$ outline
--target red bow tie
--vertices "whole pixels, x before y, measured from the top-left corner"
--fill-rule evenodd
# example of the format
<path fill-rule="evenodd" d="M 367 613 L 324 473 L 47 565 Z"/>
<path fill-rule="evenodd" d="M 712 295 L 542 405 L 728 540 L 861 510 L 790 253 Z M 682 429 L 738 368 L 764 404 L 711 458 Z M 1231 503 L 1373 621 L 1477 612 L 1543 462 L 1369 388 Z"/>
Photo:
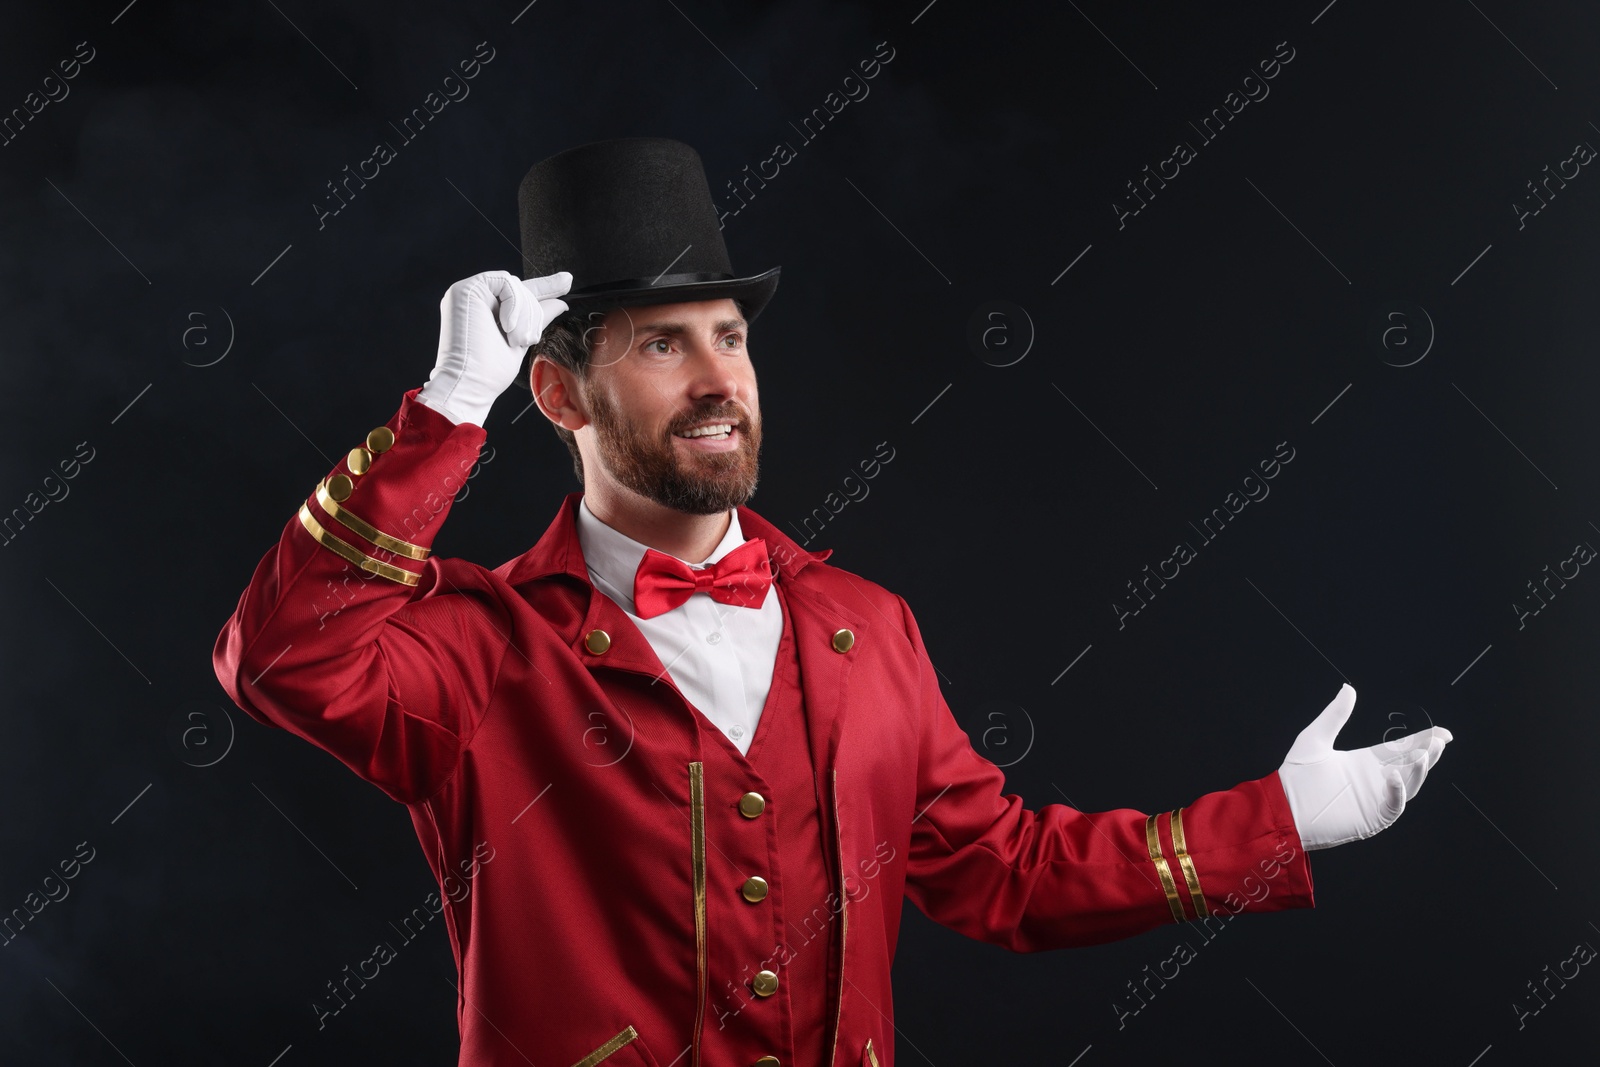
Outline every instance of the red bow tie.
<path fill-rule="evenodd" d="M 772 582 L 770 563 L 763 538 L 751 538 L 709 567 L 695 569 L 676 557 L 648 548 L 636 572 L 633 593 L 636 615 L 646 619 L 682 605 L 694 592 L 703 591 L 721 603 L 747 607 L 760 607 Z"/>

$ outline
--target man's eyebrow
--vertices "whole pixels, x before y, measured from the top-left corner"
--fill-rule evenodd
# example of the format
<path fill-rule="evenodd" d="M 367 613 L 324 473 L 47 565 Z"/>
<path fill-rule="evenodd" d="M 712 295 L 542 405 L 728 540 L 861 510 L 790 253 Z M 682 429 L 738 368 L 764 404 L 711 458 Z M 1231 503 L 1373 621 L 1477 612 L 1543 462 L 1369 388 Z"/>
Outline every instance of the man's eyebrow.
<path fill-rule="evenodd" d="M 677 321 L 641 324 L 634 329 L 636 333 L 654 332 L 662 332 L 674 335 L 682 335 L 688 331 L 688 324 Z M 743 331 L 748 329 L 748 324 L 743 318 L 719 321 L 713 325 L 713 332 L 720 333 L 731 331 Z"/>

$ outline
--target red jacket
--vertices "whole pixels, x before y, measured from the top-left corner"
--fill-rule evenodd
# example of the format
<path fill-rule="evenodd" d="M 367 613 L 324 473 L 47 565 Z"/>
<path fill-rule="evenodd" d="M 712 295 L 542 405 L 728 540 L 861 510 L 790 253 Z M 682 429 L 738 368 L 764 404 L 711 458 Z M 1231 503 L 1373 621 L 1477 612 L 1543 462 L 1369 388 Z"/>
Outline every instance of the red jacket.
<path fill-rule="evenodd" d="M 761 821 L 737 772 L 709 742 L 652 648 L 619 606 L 590 586 L 575 527 L 576 491 L 532 549 L 495 569 L 426 552 L 487 437 L 477 424 L 452 424 L 409 391 L 385 431 L 379 428 L 323 481 L 263 558 L 214 647 L 215 672 L 230 695 L 252 718 L 306 737 L 408 808 L 424 851 L 447 897 L 444 914 L 461 977 L 458 1009 L 463 1065 L 555 1064 L 732 1067 L 702 1057 L 706 1024 L 717 1025 L 706 960 L 738 886 L 708 874 L 708 856 L 745 849 Z M 1178 812 L 1150 816 L 1127 808 L 1090 815 L 1056 802 L 1029 810 L 995 765 L 978 755 L 944 701 L 915 620 L 903 598 L 808 551 L 746 507 L 739 508 L 744 535 L 764 538 L 790 613 L 836 886 L 833 952 L 843 965 L 826 1020 L 788 1020 L 790 1026 L 828 1026 L 829 1064 L 893 1066 L 891 973 L 904 897 L 951 930 L 1022 953 L 1105 942 L 1175 921 L 1313 905 L 1310 870 L 1276 774 L 1202 797 Z M 776 1048 L 762 1064 L 800 1067 Z"/>

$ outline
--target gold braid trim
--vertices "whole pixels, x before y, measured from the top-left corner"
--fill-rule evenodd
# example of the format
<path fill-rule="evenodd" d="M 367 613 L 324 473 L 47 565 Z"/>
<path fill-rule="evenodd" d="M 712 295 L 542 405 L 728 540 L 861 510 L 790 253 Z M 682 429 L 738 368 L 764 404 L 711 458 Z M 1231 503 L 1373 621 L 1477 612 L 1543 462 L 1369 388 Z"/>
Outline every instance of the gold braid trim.
<path fill-rule="evenodd" d="M 419 561 L 426 560 L 431 550 L 394 537 L 379 530 L 335 501 L 327 492 L 327 480 L 325 477 L 316 489 L 316 499 L 332 518 L 336 519 L 356 534 L 370 541 L 378 547 L 404 557 Z"/>
<path fill-rule="evenodd" d="M 311 513 L 307 504 L 302 504 L 298 513 L 299 521 L 318 543 L 363 570 L 408 586 L 418 586 L 421 577 L 407 570 L 381 561 L 363 553 L 324 528 Z"/>
<path fill-rule="evenodd" d="M 1149 815 L 1146 822 L 1146 838 L 1149 855 L 1155 866 L 1159 876 L 1175 922 L 1184 922 L 1186 918 L 1171 870 L 1162 852 L 1156 825 L 1157 815 Z"/>
<path fill-rule="evenodd" d="M 1197 918 L 1204 918 L 1210 914 L 1204 898 L 1194 864 L 1186 849 L 1186 841 L 1182 823 L 1182 809 L 1176 809 L 1171 814 L 1171 828 L 1177 861 L 1184 876 L 1191 902 L 1195 910 Z"/>

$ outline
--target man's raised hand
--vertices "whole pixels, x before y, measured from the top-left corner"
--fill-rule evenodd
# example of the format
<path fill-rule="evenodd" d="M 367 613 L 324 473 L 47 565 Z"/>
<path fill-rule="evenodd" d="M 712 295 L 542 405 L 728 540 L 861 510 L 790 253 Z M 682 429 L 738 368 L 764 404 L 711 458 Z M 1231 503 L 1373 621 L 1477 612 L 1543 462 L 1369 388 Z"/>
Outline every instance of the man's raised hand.
<path fill-rule="evenodd" d="M 1416 795 L 1429 769 L 1435 764 L 1453 735 L 1443 727 L 1434 726 L 1361 750 L 1334 750 L 1333 741 L 1350 716 L 1356 697 L 1355 689 L 1345 683 L 1331 703 L 1298 736 L 1278 773 L 1303 845 L 1308 850 L 1323 849 L 1372 836 L 1397 821 L 1408 799 Z"/>
<path fill-rule="evenodd" d="M 559 297 L 569 291 L 573 277 L 568 271 L 522 280 L 506 271 L 487 271 L 453 283 L 440 302 L 441 322 L 437 363 L 427 383 L 420 389 L 417 399 L 457 423 L 468 422 L 482 426 L 495 399 L 516 379 L 528 347 L 537 342 L 549 322 L 568 308 Z"/>

